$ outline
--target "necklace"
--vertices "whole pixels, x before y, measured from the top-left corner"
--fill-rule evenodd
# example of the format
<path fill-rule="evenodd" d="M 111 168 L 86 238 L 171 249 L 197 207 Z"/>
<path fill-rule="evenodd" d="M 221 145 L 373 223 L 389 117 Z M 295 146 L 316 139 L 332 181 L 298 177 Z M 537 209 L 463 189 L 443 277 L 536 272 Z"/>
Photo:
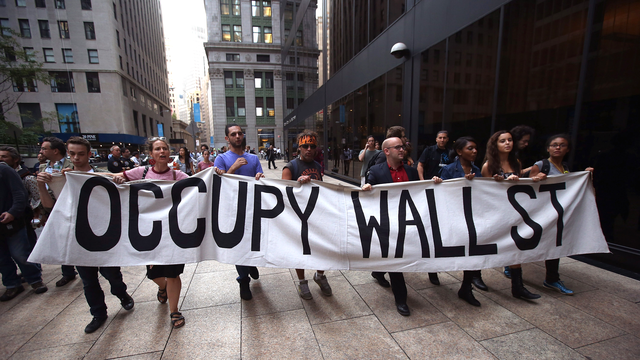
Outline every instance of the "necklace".
<path fill-rule="evenodd" d="M 552 158 L 548 158 L 549 162 L 555 166 L 557 170 L 559 170 L 563 175 L 565 172 L 565 170 L 563 165 L 561 163 L 560 166 L 559 166 L 550 159 Z"/>

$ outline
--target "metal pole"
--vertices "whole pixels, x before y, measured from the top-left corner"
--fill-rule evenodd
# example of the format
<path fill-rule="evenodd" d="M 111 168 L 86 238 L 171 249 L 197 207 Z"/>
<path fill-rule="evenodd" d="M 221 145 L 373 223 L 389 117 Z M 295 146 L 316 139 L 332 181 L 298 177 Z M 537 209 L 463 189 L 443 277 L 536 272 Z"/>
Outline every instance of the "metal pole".
<path fill-rule="evenodd" d="M 501 56 L 502 46 L 503 33 L 504 21 L 504 6 L 501 6 L 500 11 L 499 33 L 498 40 L 496 68 L 493 103 L 492 110 L 492 114 L 490 136 L 495 132 L 496 119 L 497 115 L 498 99 L 499 84 L 500 74 Z"/>

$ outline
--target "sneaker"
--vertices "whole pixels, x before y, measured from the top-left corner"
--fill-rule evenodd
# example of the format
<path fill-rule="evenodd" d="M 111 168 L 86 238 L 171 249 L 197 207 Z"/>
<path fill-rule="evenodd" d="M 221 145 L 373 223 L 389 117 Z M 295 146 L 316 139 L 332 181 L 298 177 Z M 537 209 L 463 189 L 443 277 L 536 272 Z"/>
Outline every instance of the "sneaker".
<path fill-rule="evenodd" d="M 41 294 L 47 291 L 48 291 L 48 287 L 41 281 L 38 282 L 30 285 L 36 294 Z"/>
<path fill-rule="evenodd" d="M 61 287 L 66 285 L 70 282 L 74 280 L 76 278 L 75 274 L 73 277 L 68 277 L 64 276 L 59 280 L 56 283 L 56 287 Z"/>
<path fill-rule="evenodd" d="M 300 297 L 306 300 L 309 300 L 313 298 L 308 285 L 308 280 L 300 280 L 298 285 L 297 287 L 298 293 Z"/>
<path fill-rule="evenodd" d="M 7 301 L 11 300 L 24 291 L 24 287 L 21 285 L 17 286 L 19 287 L 5 289 L 7 290 L 5 292 L 1 297 L 0 295 L 0 301 Z"/>
<path fill-rule="evenodd" d="M 511 272 L 509 266 L 505 266 L 504 269 L 504 276 L 508 278 L 509 279 L 511 279 Z"/>
<path fill-rule="evenodd" d="M 332 294 L 332 290 L 328 282 L 327 278 L 324 274 L 319 276 L 316 272 L 313 278 L 315 282 L 319 285 L 324 296 L 331 296 Z"/>
<path fill-rule="evenodd" d="M 543 283 L 544 286 L 548 288 L 557 290 L 561 293 L 565 295 L 573 295 L 574 293 L 573 291 L 565 287 L 564 283 L 560 280 L 555 282 L 549 283 L 545 280 Z"/>
<path fill-rule="evenodd" d="M 103 325 L 107 319 L 106 315 L 105 317 L 94 317 L 90 323 L 85 327 L 85 333 L 93 333 Z"/>

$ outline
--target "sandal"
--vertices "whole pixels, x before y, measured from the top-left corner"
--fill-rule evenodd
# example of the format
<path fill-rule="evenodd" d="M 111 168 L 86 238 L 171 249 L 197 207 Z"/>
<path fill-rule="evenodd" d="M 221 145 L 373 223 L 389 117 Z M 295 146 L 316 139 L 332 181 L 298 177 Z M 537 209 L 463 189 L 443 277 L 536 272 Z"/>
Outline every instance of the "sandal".
<path fill-rule="evenodd" d="M 165 287 L 165 289 L 159 289 L 157 293 L 157 297 L 158 301 L 162 304 L 164 304 L 167 302 L 168 298 L 167 292 Z"/>
<path fill-rule="evenodd" d="M 170 314 L 172 324 L 175 329 L 179 328 L 185 325 L 185 319 L 180 312 L 174 312 Z"/>

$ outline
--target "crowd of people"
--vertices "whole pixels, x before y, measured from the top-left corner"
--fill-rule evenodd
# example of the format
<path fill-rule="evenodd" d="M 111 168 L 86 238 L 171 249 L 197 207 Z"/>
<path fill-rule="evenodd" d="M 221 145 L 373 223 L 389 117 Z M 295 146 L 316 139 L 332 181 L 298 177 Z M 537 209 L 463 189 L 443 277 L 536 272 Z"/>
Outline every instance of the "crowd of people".
<path fill-rule="evenodd" d="M 42 280 L 41 266 L 26 261 L 38 238 L 33 228 L 44 224 L 56 201 L 55 196 L 48 185 L 56 174 L 72 170 L 99 173 L 112 178 L 117 184 L 144 179 L 179 181 L 211 167 L 218 174 L 233 174 L 252 177 L 258 180 L 264 176 L 260 158 L 246 144 L 241 126 L 230 124 L 225 127 L 225 139 L 228 145 L 218 151 L 202 144 L 200 154 L 193 154 L 185 147 L 179 148 L 177 158 L 172 158 L 170 145 L 164 137 L 153 137 L 148 140 L 149 156 L 141 161 L 139 153 L 130 154 L 129 150 L 114 146 L 108 159 L 108 173 L 101 173 L 89 160 L 92 154 L 90 142 L 80 137 L 71 137 L 66 143 L 55 137 L 43 138 L 37 166 L 31 171 L 21 165 L 20 153 L 13 147 L 0 147 L 0 233 L 2 237 L 0 252 L 0 270 L 6 290 L 0 301 L 8 301 L 24 291 L 23 281 L 27 282 L 37 295 L 49 290 Z M 485 159 L 480 167 L 475 165 L 479 144 L 470 136 L 459 137 L 449 148 L 449 133 L 443 130 L 436 134 L 436 144 L 425 149 L 416 164 L 410 157 L 410 147 L 403 127 L 393 126 L 388 129 L 385 140 L 380 144 L 370 135 L 365 146 L 356 159 L 362 162 L 361 187 L 364 192 L 379 184 L 410 181 L 431 180 L 438 184 L 445 180 L 459 178 L 491 177 L 496 181 L 517 181 L 525 176 L 535 181 L 544 181 L 548 175 L 564 174 L 570 172 L 564 158 L 571 148 L 570 138 L 562 134 L 549 137 L 546 148 L 549 156 L 532 164 L 523 164 L 518 155 L 531 141 L 535 131 L 527 126 L 519 126 L 509 131 L 498 131 L 487 142 Z M 112 294 L 118 297 L 124 310 L 132 310 L 135 301 L 128 293 L 119 267 L 90 267 L 63 265 L 57 287 L 65 286 L 79 275 L 82 281 L 85 295 L 93 319 L 84 329 L 88 334 L 100 328 L 107 319 L 107 307 L 97 274 L 102 274 L 110 284 Z M 313 180 L 321 181 L 324 174 L 322 149 L 318 145 L 318 134 L 308 129 L 298 135 L 295 148 L 298 155 L 284 165 L 280 178 L 305 184 Z M 184 264 L 147 266 L 147 277 L 158 285 L 157 300 L 162 304 L 169 303 L 171 324 L 175 328 L 183 327 L 186 322 L 178 307 L 181 284 L 180 276 L 184 270 Z M 407 305 L 407 289 L 402 272 L 391 272 L 387 281 L 383 272 L 372 272 L 372 276 L 382 287 L 391 287 L 398 313 L 408 317 L 411 311 Z M 480 270 L 467 270 L 464 274 L 458 297 L 474 306 L 482 306 L 472 293 L 473 288 L 488 291 Z M 524 288 L 520 263 L 505 268 L 504 274 L 512 280 L 512 296 L 531 301 L 540 297 Z M 252 300 L 250 281 L 260 277 L 257 267 L 236 265 L 239 294 L 242 300 Z M 547 273 L 543 285 L 567 295 L 574 294 L 559 278 L 559 259 L 546 261 Z M 298 294 L 307 301 L 313 297 L 303 269 L 296 269 Z M 317 269 L 312 277 L 325 297 L 334 294 L 322 269 Z M 270 167 L 274 167 L 278 152 L 271 146 L 264 155 Z M 339 158 L 345 162 L 345 169 L 352 158 L 348 148 L 341 154 L 334 154 L 333 159 Z M 429 280 L 436 285 L 440 284 L 437 273 L 429 273 Z"/>

